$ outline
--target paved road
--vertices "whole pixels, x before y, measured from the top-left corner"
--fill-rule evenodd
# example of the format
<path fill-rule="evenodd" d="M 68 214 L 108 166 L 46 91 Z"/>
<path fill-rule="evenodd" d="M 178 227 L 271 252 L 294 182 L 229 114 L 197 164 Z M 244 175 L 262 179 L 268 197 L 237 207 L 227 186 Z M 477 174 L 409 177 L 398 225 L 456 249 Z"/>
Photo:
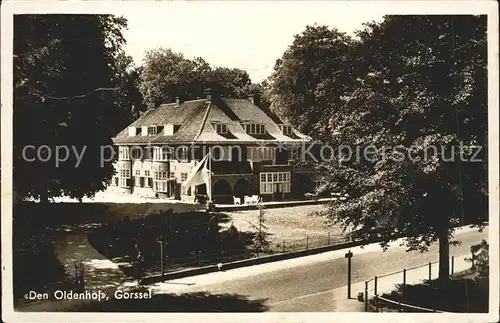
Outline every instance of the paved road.
<path fill-rule="evenodd" d="M 331 301 L 325 301 L 326 298 L 332 299 L 328 292 L 347 285 L 347 265 L 344 257 L 345 249 L 316 255 L 222 272 L 181 279 L 174 281 L 158 284 L 154 288 L 157 293 L 165 292 L 170 293 L 207 292 L 211 294 L 231 294 L 244 295 L 251 300 L 260 300 L 272 311 L 331 311 Z M 388 251 L 383 253 L 378 245 L 371 245 L 364 248 L 357 247 L 351 249 L 354 254 L 352 261 L 353 271 L 353 283 L 365 281 L 373 277 L 424 264 L 438 260 L 438 243 L 432 245 L 427 253 L 408 252 L 396 242 L 392 244 Z M 488 237 L 488 229 L 480 232 L 468 228 L 457 232 L 455 238 L 463 243 L 450 248 L 450 255 L 459 256 L 469 254 L 470 246 Z M 354 297 L 358 290 L 353 290 Z"/>

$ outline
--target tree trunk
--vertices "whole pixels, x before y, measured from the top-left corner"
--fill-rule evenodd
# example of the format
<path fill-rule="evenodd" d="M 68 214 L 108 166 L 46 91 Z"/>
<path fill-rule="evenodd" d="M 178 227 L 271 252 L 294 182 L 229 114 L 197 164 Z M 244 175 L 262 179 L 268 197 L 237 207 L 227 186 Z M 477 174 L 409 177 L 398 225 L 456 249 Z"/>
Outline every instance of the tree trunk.
<path fill-rule="evenodd" d="M 439 235 L 439 271 L 438 276 L 439 282 L 445 282 L 449 281 L 450 277 L 450 258 L 449 243 L 448 234 L 447 230 L 443 230 Z"/>

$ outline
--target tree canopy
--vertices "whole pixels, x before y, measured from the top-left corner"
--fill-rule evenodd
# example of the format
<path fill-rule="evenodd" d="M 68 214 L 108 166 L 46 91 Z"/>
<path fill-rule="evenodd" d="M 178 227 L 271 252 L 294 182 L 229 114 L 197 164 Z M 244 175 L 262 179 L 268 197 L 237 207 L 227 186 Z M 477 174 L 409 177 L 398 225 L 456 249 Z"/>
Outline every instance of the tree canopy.
<path fill-rule="evenodd" d="M 356 42 L 350 37 L 334 28 L 316 25 L 307 27 L 304 32 L 295 36 L 293 43 L 287 49 L 281 58 L 276 61 L 273 73 L 269 79 L 271 85 L 266 93 L 267 97 L 276 113 L 285 120 L 291 121 L 303 131 L 317 138 L 321 136 L 326 129 L 321 129 L 329 124 L 322 121 L 326 115 L 330 115 L 334 109 L 345 104 L 346 96 L 351 93 L 357 81 L 356 75 L 357 65 L 355 57 L 356 49 Z"/>
<path fill-rule="evenodd" d="M 112 144 L 111 137 L 122 127 L 125 118 L 120 103 L 121 82 L 118 73 L 117 57 L 121 54 L 124 41 L 122 31 L 126 26 L 125 19 L 107 15 L 17 15 L 14 20 L 14 185 L 16 194 L 21 197 L 30 196 L 44 200 L 51 196 L 65 195 L 77 198 L 89 196 L 104 188 L 104 182 L 113 175 L 112 165 L 108 162 L 101 166 L 100 147 Z M 54 159 L 57 146 L 66 146 L 70 150 L 66 161 L 56 166 Z M 34 161 L 28 161 L 35 157 L 36 150 L 44 145 L 49 148 L 40 150 L 43 161 L 38 158 Z M 81 152 L 85 149 L 80 164 L 71 147 Z M 65 156 L 65 151 L 60 150 L 61 158 Z M 31 145 L 36 149 L 24 150 Z"/>
<path fill-rule="evenodd" d="M 433 241 L 440 241 L 440 279 L 448 279 L 449 242 L 453 242 L 453 233 L 457 224 L 478 224 L 487 218 L 487 167 L 486 160 L 487 138 L 487 95 L 486 16 L 464 16 L 388 16 L 380 23 L 369 23 L 359 32 L 361 60 L 360 86 L 352 91 L 346 104 L 334 108 L 329 116 L 330 143 L 352 147 L 353 154 L 348 158 L 346 149 L 337 151 L 334 159 L 322 162 L 321 169 L 332 189 L 347 192 L 351 198 L 344 203 L 332 205 L 329 209 L 330 219 L 347 227 L 356 228 L 354 235 L 361 238 L 368 238 L 377 226 L 385 247 L 392 240 L 404 236 L 409 249 L 426 250 Z"/>
<path fill-rule="evenodd" d="M 150 107 L 154 107 L 164 103 L 174 102 L 177 96 L 185 100 L 205 97 L 204 90 L 208 88 L 214 89 L 221 95 L 226 97 L 243 98 L 256 93 L 260 90 L 259 84 L 252 84 L 251 80 L 247 72 L 241 69 L 224 67 L 211 67 L 203 58 L 199 57 L 192 59 L 185 58 L 182 53 L 176 53 L 167 48 L 160 48 L 147 51 L 142 68 L 140 90 L 144 98 L 146 104 Z"/>

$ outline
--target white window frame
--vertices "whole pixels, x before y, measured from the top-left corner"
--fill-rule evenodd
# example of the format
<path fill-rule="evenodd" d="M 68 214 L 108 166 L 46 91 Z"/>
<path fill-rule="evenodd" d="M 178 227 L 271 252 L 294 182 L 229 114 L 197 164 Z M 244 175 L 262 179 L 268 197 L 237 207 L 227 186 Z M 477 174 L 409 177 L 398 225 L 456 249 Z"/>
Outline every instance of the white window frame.
<path fill-rule="evenodd" d="M 150 170 L 145 170 L 144 173 L 145 173 L 144 176 L 148 178 L 151 177 L 151 173 Z"/>
<path fill-rule="evenodd" d="M 290 125 L 281 125 L 281 130 L 283 135 L 291 135 L 293 133 L 292 130 L 292 126 Z"/>
<path fill-rule="evenodd" d="M 168 192 L 167 172 L 161 171 L 155 171 L 153 174 L 153 190 L 159 192 Z"/>
<path fill-rule="evenodd" d="M 215 129 L 218 134 L 227 134 L 227 124 L 223 123 L 214 123 L 213 125 Z"/>
<path fill-rule="evenodd" d="M 130 173 L 131 173 L 129 169 L 120 169 L 119 176 L 119 183 L 118 183 L 120 187 L 128 187 L 128 180 L 130 177 Z"/>
<path fill-rule="evenodd" d="M 129 151 L 129 147 L 124 146 L 120 146 L 119 149 L 119 160 L 129 160 L 130 158 Z"/>
<path fill-rule="evenodd" d="M 187 180 L 188 174 L 189 173 L 181 173 L 180 176 L 180 182 L 185 182 Z"/>
<path fill-rule="evenodd" d="M 148 126 L 147 129 L 147 134 L 148 136 L 153 135 L 157 135 L 157 126 L 153 125 L 154 126 Z"/>
<path fill-rule="evenodd" d="M 180 162 L 187 162 L 189 161 L 188 154 L 188 147 L 185 147 L 183 146 L 178 148 L 179 154 L 179 158 Z"/>
<path fill-rule="evenodd" d="M 244 128 L 246 133 L 251 135 L 260 134 L 265 134 L 265 125 L 261 123 L 248 123 L 243 126 L 245 126 Z"/>
<path fill-rule="evenodd" d="M 274 184 L 281 184 L 282 189 L 281 192 L 284 193 L 291 193 L 291 181 L 290 183 L 291 177 L 290 172 L 264 172 L 260 174 L 260 194 L 274 194 Z"/>

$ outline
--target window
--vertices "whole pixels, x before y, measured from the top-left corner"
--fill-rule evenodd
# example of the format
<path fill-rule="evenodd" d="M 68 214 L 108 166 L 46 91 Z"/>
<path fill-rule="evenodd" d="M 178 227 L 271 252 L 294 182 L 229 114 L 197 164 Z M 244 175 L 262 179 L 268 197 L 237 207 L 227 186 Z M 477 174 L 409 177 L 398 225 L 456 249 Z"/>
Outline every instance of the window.
<path fill-rule="evenodd" d="M 187 173 L 181 173 L 181 182 L 185 182 L 187 179 Z"/>
<path fill-rule="evenodd" d="M 188 160 L 188 147 L 182 146 L 180 147 L 178 147 L 178 155 L 179 160 L 183 162 L 187 162 Z"/>
<path fill-rule="evenodd" d="M 245 131 L 249 134 L 264 134 L 265 132 L 265 128 L 263 124 L 253 123 L 248 123 L 250 124 L 245 124 Z"/>
<path fill-rule="evenodd" d="M 144 150 L 144 159 L 152 159 L 152 148 L 150 147 L 146 147 Z"/>
<path fill-rule="evenodd" d="M 170 178 L 175 178 L 175 173 L 174 172 L 170 172 Z"/>
<path fill-rule="evenodd" d="M 127 178 L 121 178 L 120 176 L 119 181 L 119 186 L 124 187 L 128 187 Z"/>
<path fill-rule="evenodd" d="M 260 194 L 271 194 L 277 192 L 289 193 L 291 188 L 290 179 L 290 172 L 275 172 L 271 173 L 260 173 Z"/>
<path fill-rule="evenodd" d="M 128 187 L 128 180 L 130 177 L 130 170 L 126 169 L 121 169 L 120 171 L 119 182 L 119 186 L 124 187 Z"/>
<path fill-rule="evenodd" d="M 154 172 L 153 190 L 155 191 L 162 192 L 168 192 L 167 172 Z"/>
<path fill-rule="evenodd" d="M 130 170 L 128 169 L 121 169 L 120 172 L 120 177 L 123 178 L 130 178 Z"/>
<path fill-rule="evenodd" d="M 162 147 L 162 151 L 161 160 L 167 161 L 171 159 L 172 151 L 171 147 Z"/>
<path fill-rule="evenodd" d="M 122 160 L 129 160 L 129 147 L 119 147 L 119 159 Z"/>
<path fill-rule="evenodd" d="M 154 147 L 153 154 L 153 160 L 158 161 L 167 161 L 171 159 L 173 150 L 172 147 L 167 146 L 165 147 Z"/>
<path fill-rule="evenodd" d="M 141 147 L 131 147 L 130 150 L 130 154 L 132 157 L 132 159 L 141 159 L 142 157 L 143 152 Z"/>
<path fill-rule="evenodd" d="M 215 129 L 218 134 L 226 134 L 227 132 L 227 124 L 221 123 L 214 123 L 213 125 Z"/>
<path fill-rule="evenodd" d="M 166 180 L 167 178 L 167 173 L 165 172 L 154 172 L 154 179 L 157 180 Z"/>
<path fill-rule="evenodd" d="M 292 133 L 292 127 L 289 125 L 281 125 L 281 130 L 284 135 L 291 135 Z"/>
<path fill-rule="evenodd" d="M 150 171 L 149 170 L 145 170 L 144 173 L 145 173 L 145 177 L 150 177 Z"/>
<path fill-rule="evenodd" d="M 135 176 L 140 176 L 140 171 L 141 170 L 137 169 L 135 171 Z"/>
<path fill-rule="evenodd" d="M 150 135 L 156 135 L 157 133 L 157 127 L 155 126 L 148 126 L 148 130 L 147 134 Z"/>
<path fill-rule="evenodd" d="M 247 147 L 247 159 L 255 161 L 266 160 L 274 160 L 275 154 L 275 148 L 273 147 Z"/>

